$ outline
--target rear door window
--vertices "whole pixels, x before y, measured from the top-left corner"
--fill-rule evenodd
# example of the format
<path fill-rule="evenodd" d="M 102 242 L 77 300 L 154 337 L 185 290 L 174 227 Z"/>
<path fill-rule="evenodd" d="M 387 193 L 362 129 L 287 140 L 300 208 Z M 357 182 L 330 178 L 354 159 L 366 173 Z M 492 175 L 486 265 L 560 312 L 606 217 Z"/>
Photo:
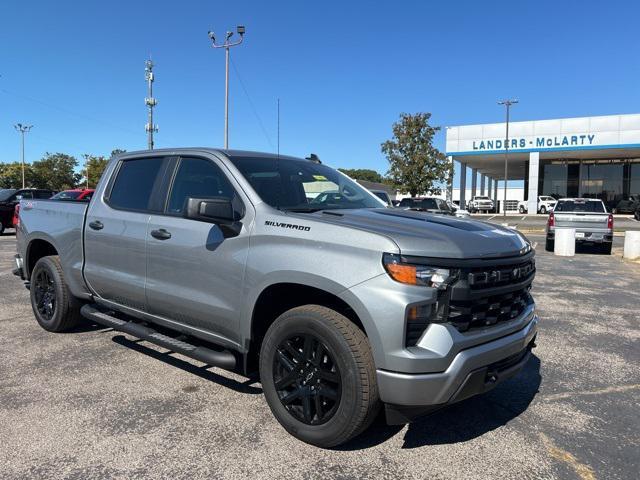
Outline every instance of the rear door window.
<path fill-rule="evenodd" d="M 559 201 L 556 206 L 555 209 L 556 212 L 574 212 L 597 213 L 605 213 L 606 211 L 604 204 L 600 201 L 589 201 L 572 200 L 568 201 Z"/>
<path fill-rule="evenodd" d="M 153 158 L 145 158 L 125 160 L 121 164 L 109 196 L 109 203 L 113 208 L 138 211 L 155 210 L 150 208 L 151 198 L 155 185 L 161 181 L 161 175 L 163 163 L 163 158 L 151 157 Z"/>

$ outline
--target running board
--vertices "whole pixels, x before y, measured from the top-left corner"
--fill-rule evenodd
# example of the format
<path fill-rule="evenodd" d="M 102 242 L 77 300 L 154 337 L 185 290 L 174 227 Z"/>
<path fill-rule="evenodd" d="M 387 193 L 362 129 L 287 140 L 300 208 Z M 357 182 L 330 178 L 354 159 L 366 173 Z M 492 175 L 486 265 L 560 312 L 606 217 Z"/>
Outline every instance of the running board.
<path fill-rule="evenodd" d="M 229 370 L 233 370 L 236 366 L 236 358 L 231 352 L 227 351 L 220 352 L 201 346 L 196 346 L 160 333 L 153 329 L 132 321 L 128 321 L 117 318 L 98 310 L 94 305 L 86 304 L 81 309 L 81 314 L 85 317 L 100 324 L 131 335 L 183 355 L 196 359 L 209 365 Z"/>

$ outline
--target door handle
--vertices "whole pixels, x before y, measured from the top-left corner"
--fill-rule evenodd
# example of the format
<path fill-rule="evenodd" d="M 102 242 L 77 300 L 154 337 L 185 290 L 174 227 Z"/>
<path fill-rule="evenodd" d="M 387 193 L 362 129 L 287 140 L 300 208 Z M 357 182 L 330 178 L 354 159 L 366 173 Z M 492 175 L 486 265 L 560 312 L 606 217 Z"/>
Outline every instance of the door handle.
<path fill-rule="evenodd" d="M 104 229 L 104 224 L 98 220 L 97 220 L 89 223 L 89 227 L 94 230 L 101 230 L 103 227 Z"/>
<path fill-rule="evenodd" d="M 162 240 L 166 240 L 171 238 L 171 233 L 164 229 L 158 229 L 160 230 L 155 230 L 151 231 L 151 236 L 152 236 L 157 239 Z"/>

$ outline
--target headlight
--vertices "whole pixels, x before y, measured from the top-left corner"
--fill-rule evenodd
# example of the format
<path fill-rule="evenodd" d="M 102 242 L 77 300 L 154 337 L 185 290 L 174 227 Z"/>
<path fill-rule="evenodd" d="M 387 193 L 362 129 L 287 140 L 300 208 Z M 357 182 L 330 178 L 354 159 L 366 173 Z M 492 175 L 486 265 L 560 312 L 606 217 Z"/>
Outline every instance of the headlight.
<path fill-rule="evenodd" d="M 408 263 L 401 255 L 386 253 L 383 256 L 383 264 L 388 274 L 395 280 L 401 283 L 413 285 L 419 285 L 437 288 L 446 288 L 447 282 L 451 277 L 451 270 L 439 267 L 417 264 Z"/>

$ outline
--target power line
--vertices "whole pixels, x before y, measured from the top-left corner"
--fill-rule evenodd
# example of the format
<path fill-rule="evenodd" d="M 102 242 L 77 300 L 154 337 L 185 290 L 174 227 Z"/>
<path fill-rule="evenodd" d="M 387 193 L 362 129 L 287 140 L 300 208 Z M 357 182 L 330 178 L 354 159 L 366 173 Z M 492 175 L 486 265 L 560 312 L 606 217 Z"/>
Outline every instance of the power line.
<path fill-rule="evenodd" d="M 252 111 L 267 141 L 273 150 L 275 147 L 270 137 L 267 132 L 254 104 L 240 75 L 235 62 L 231 58 L 231 64 L 243 90 L 247 98 Z"/>
<path fill-rule="evenodd" d="M 80 113 L 36 98 L 12 92 L 5 89 L 0 89 L 2 93 L 43 105 L 44 106 L 81 118 L 105 125 L 118 130 L 134 135 L 138 136 L 138 133 L 134 131 L 109 122 Z"/>

